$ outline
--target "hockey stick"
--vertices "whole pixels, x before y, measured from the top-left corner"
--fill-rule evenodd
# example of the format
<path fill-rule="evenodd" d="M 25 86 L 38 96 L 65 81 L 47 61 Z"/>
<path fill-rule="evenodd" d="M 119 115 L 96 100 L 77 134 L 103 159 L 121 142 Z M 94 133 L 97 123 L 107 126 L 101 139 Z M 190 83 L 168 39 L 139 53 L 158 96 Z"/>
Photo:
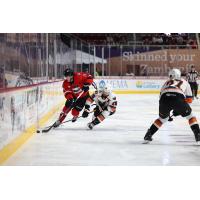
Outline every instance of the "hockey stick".
<path fill-rule="evenodd" d="M 65 121 L 60 124 L 62 124 L 72 121 L 74 119 L 70 119 L 70 120 Z M 91 111 L 90 110 L 89 114 L 93 113 L 95 110 Z M 77 119 L 80 118 L 82 118 L 82 116 L 78 116 L 80 117 L 77 117 Z"/>
<path fill-rule="evenodd" d="M 39 130 L 37 130 L 37 133 L 41 133 L 40 132 L 44 133 L 48 132 L 53 128 L 54 124 L 52 124 L 52 125 L 45 128 L 41 131 Z M 60 125 L 71 121 L 74 119 L 70 119 L 70 120 L 65 121 L 60 124 Z M 95 112 L 95 109 L 91 111 L 90 110 L 89 114 Z M 79 116 L 78 118 L 77 116 L 77 119 L 82 117 L 83 116 Z M 93 106 L 97 104 L 95 104 L 90 105 Z M 77 100 L 76 99 L 76 101 L 77 101 Z M 56 128 L 56 127 L 55 126 L 55 128 Z"/>
<path fill-rule="evenodd" d="M 48 129 L 43 129 L 42 132 L 43 133 L 49 132 L 53 127 L 54 124 L 48 127 L 45 127 Z M 72 121 L 74 119 L 69 119 L 69 120 L 63 122 L 59 125 Z M 89 112 L 89 114 L 94 112 L 96 110 L 92 110 L 94 111 Z M 80 117 L 77 117 L 77 119 L 80 118 L 82 118 L 82 116 L 78 116 Z M 38 129 L 37 133 L 40 133 Z M 54 129 L 57 128 L 56 126 Z"/>
<path fill-rule="evenodd" d="M 38 130 L 37 129 L 37 133 L 41 133 L 39 132 L 45 133 L 50 131 L 54 126 L 55 122 L 53 124 L 49 126 L 44 128 L 42 131 Z M 85 92 L 83 90 L 78 96 L 75 102 L 68 108 L 67 112 L 71 110 L 72 108 L 72 106 L 73 108 L 75 104 L 83 93 Z"/>
<path fill-rule="evenodd" d="M 94 89 L 98 90 L 98 88 L 95 82 L 93 82 L 92 85 L 94 88 Z"/>
<path fill-rule="evenodd" d="M 37 130 L 37 133 L 41 133 L 39 132 L 46 133 L 48 132 L 54 127 L 55 121 L 52 125 L 45 128 L 41 131 L 39 130 Z M 72 119 L 65 121 L 60 124 L 60 125 L 67 122 L 72 121 Z M 79 116 L 78 118 L 80 118 Z M 56 128 L 56 127 L 55 126 L 55 128 Z"/>

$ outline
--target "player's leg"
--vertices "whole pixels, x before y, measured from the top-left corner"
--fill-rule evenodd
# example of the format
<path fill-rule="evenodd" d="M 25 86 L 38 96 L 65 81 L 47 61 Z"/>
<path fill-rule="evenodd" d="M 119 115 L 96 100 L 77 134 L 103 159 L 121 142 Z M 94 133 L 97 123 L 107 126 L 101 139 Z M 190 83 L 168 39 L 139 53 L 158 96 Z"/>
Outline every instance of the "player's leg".
<path fill-rule="evenodd" d="M 196 142 L 199 142 L 200 140 L 200 130 L 198 122 L 196 117 L 195 116 L 194 114 L 193 116 L 192 110 L 188 103 L 187 103 L 183 101 L 181 104 L 180 101 L 177 105 L 177 110 L 179 110 L 181 116 L 186 118 L 187 119 L 192 131 L 193 131 L 195 138 Z"/>
<path fill-rule="evenodd" d="M 200 142 L 200 130 L 198 122 L 195 116 L 191 113 L 188 117 L 187 115 L 186 117 L 188 120 L 188 122 L 190 126 L 192 131 L 193 131 L 195 138 L 196 142 Z"/>
<path fill-rule="evenodd" d="M 86 101 L 88 97 L 88 94 L 87 96 L 80 98 L 77 100 L 72 110 L 72 113 L 73 117 L 72 122 L 75 122 L 77 119 L 81 110 L 84 108 Z"/>
<path fill-rule="evenodd" d="M 99 124 L 103 121 L 109 116 L 111 115 L 111 111 L 110 113 L 107 109 L 102 112 L 98 109 L 98 105 L 97 108 L 95 110 L 94 115 L 92 121 L 93 122 L 88 123 L 88 127 L 91 129 L 95 126 Z M 112 114 L 114 114 L 113 112 Z"/>
<path fill-rule="evenodd" d="M 147 131 L 147 132 L 144 137 L 144 143 L 148 143 L 153 140 L 152 137 L 165 122 L 168 121 L 170 113 L 171 109 L 172 110 L 171 106 L 171 102 L 170 98 L 164 95 L 161 99 L 159 103 L 159 118 L 157 118 Z"/>
<path fill-rule="evenodd" d="M 94 101 L 91 97 L 90 95 L 86 100 L 85 107 L 84 105 L 84 110 L 82 114 L 83 119 L 84 118 L 87 118 L 89 115 L 90 111 L 90 107 L 91 105 Z"/>
<path fill-rule="evenodd" d="M 63 108 L 61 114 L 60 112 L 59 118 L 54 124 L 54 125 L 52 126 L 57 127 L 63 122 L 67 115 L 70 111 L 73 103 L 73 99 L 69 99 L 71 100 L 67 100 Z"/>

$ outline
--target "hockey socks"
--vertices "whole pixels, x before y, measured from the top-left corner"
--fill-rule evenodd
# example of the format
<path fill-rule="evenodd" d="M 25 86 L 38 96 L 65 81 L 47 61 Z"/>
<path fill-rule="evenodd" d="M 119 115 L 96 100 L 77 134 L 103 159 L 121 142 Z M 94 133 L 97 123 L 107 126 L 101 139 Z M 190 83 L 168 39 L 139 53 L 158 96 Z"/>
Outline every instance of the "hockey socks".
<path fill-rule="evenodd" d="M 191 128 L 194 134 L 196 142 L 200 141 L 200 129 L 198 124 L 195 124 L 191 126 Z"/>
<path fill-rule="evenodd" d="M 150 128 L 148 130 L 144 138 L 144 140 L 152 141 L 152 137 L 158 129 L 153 123 Z"/>
<path fill-rule="evenodd" d="M 167 119 L 163 119 L 159 118 L 158 119 L 157 118 L 148 130 L 144 138 L 145 141 L 152 141 L 152 137 L 158 130 Z"/>
<path fill-rule="evenodd" d="M 186 117 L 188 120 L 190 126 L 194 134 L 195 138 L 195 139 L 197 142 L 200 141 L 200 130 L 199 125 L 195 116 L 192 115 L 192 112 L 190 115 Z"/>

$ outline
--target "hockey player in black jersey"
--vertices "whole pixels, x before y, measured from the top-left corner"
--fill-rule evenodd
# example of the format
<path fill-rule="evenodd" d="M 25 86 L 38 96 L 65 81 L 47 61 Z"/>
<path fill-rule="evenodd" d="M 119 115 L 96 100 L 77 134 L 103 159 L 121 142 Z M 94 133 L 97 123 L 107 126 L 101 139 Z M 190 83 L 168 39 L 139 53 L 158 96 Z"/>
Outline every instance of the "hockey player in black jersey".
<path fill-rule="evenodd" d="M 165 122 L 168 121 L 170 113 L 173 109 L 174 116 L 176 116 L 180 115 L 188 120 L 188 122 L 194 134 L 196 142 L 197 142 L 199 146 L 200 140 L 200 130 L 199 125 L 195 116 L 193 115 L 192 110 L 189 104 L 190 103 L 192 102 L 192 94 L 190 86 L 187 81 L 181 78 L 181 73 L 179 69 L 172 69 L 169 73 L 169 80 L 167 80 L 161 89 L 160 95 L 159 106 L 159 118 L 154 121 L 154 122 L 148 130 L 144 138 L 144 143 L 148 143 L 152 141 L 152 137 Z"/>

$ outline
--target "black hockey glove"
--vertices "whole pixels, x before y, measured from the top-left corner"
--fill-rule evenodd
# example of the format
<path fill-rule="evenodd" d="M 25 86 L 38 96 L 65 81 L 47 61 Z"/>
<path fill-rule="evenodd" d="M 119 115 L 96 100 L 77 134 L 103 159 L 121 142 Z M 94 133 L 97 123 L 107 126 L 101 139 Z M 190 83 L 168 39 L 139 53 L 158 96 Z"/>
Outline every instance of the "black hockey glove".
<path fill-rule="evenodd" d="M 74 105 L 74 99 L 67 99 L 66 103 L 65 104 L 66 107 L 71 107 L 71 109 Z"/>
<path fill-rule="evenodd" d="M 83 88 L 84 93 L 85 92 L 89 91 L 89 85 L 88 84 L 84 84 L 82 90 Z"/>
<path fill-rule="evenodd" d="M 86 110 L 84 110 L 83 114 L 82 112 L 82 117 L 85 118 L 87 118 L 89 114 L 90 113 Z"/>
<path fill-rule="evenodd" d="M 82 117 L 85 118 L 87 118 L 89 114 L 90 110 L 89 111 L 90 107 L 90 106 L 86 104 L 85 107 L 85 109 L 83 113 L 82 112 Z"/>

